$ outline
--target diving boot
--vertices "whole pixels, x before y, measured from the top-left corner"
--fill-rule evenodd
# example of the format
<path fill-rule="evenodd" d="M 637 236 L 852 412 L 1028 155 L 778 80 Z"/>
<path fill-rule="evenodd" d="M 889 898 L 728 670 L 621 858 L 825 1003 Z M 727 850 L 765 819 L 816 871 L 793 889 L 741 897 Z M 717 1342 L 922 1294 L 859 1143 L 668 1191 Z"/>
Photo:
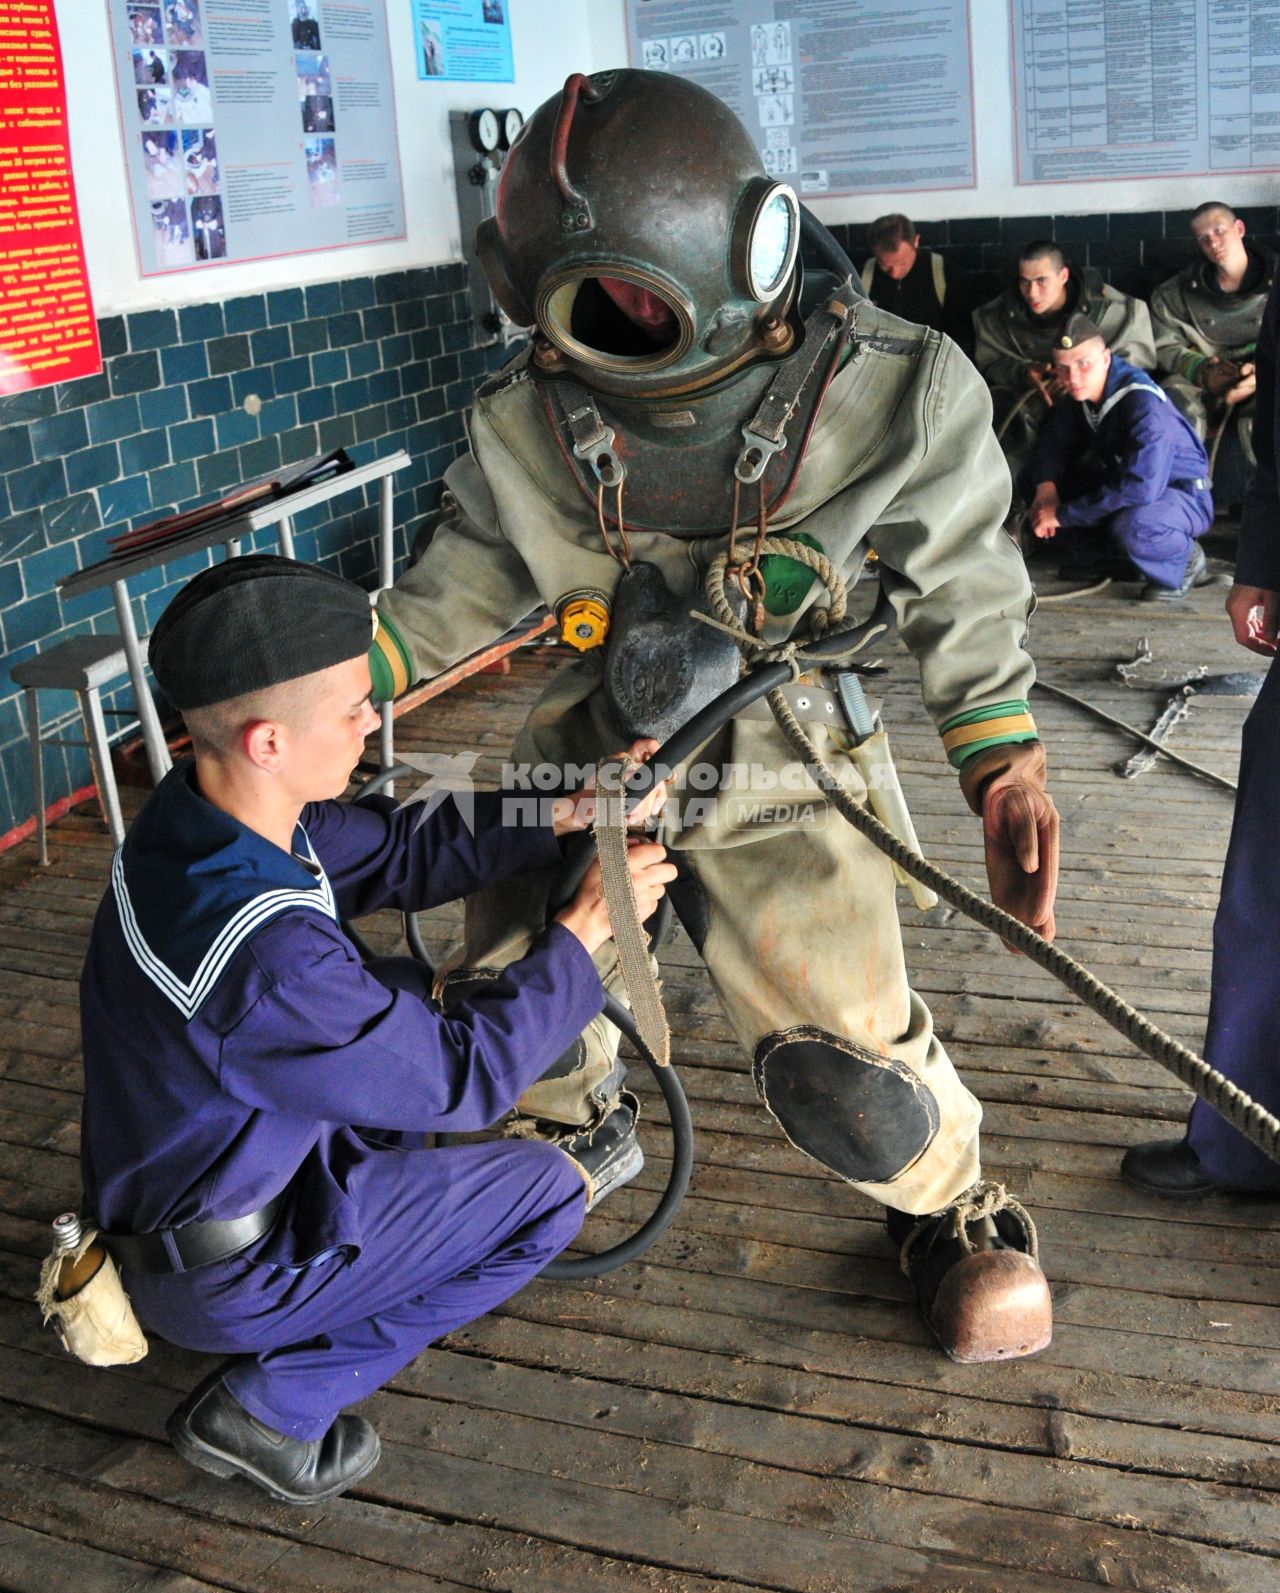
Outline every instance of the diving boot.
<path fill-rule="evenodd" d="M 1052 1336 L 1052 1307 L 1048 1286 L 1037 1260 L 1038 1246 L 1034 1224 L 1023 1208 L 997 1183 L 979 1182 L 939 1213 L 915 1216 L 889 1208 L 886 1214 L 890 1237 L 900 1246 L 902 1271 L 908 1276 L 924 1319 L 946 1354 L 956 1362 L 971 1363 L 1020 1358 L 1047 1348 Z"/>

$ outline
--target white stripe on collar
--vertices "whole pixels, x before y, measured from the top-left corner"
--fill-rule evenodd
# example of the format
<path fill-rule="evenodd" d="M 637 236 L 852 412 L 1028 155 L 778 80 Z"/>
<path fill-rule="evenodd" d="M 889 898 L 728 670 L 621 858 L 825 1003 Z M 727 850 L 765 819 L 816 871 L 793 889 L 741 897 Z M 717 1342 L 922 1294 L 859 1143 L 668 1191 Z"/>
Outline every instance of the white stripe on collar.
<path fill-rule="evenodd" d="M 1082 406 L 1086 420 L 1092 429 L 1096 430 L 1099 424 L 1121 399 L 1129 393 L 1135 391 L 1144 391 L 1153 393 L 1162 402 L 1168 402 L 1167 394 L 1150 379 L 1135 378 L 1118 387 L 1095 411 L 1087 403 Z"/>
<path fill-rule="evenodd" d="M 123 863 L 123 847 L 117 848 L 112 865 L 112 882 L 126 944 L 139 968 L 189 1021 L 216 984 L 233 956 L 264 922 L 292 906 L 322 912 L 337 921 L 337 910 L 330 881 L 317 860 L 304 829 L 302 833 L 310 859 L 319 868 L 318 887 L 300 890 L 278 889 L 263 892 L 242 905 L 223 926 L 198 966 L 190 982 L 185 984 L 149 946 L 138 924 L 128 892 Z"/>

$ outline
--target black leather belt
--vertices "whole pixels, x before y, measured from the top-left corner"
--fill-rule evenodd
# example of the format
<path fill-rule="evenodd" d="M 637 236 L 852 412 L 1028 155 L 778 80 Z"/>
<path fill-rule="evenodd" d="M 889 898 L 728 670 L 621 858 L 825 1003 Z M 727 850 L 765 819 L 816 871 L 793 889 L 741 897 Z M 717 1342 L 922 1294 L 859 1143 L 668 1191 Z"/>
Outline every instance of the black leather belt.
<path fill-rule="evenodd" d="M 198 1222 L 138 1235 L 99 1233 L 99 1237 L 118 1265 L 141 1273 L 160 1274 L 187 1271 L 235 1255 L 273 1227 L 284 1200 L 283 1192 L 256 1212 L 234 1219 Z"/>

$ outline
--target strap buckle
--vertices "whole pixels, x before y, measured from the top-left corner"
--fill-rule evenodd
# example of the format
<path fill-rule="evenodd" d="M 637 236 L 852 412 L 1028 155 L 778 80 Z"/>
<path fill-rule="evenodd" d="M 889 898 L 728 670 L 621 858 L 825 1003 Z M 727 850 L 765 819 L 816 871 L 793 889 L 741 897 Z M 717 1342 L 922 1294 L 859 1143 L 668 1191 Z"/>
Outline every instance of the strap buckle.
<path fill-rule="evenodd" d="M 614 448 L 616 436 L 614 429 L 604 423 L 593 401 L 589 398 L 578 408 L 566 412 L 566 418 L 573 440 L 573 454 L 589 464 L 597 480 L 605 487 L 620 487 L 626 476 L 625 466 Z"/>

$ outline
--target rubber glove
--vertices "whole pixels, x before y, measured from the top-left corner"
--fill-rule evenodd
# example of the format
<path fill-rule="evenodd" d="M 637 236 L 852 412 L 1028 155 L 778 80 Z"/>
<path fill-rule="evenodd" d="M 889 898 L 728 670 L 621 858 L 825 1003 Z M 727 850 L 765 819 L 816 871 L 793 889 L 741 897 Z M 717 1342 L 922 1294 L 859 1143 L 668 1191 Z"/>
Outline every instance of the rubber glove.
<path fill-rule="evenodd" d="M 1059 815 L 1046 788 L 1046 759 L 1042 742 L 1032 741 L 992 747 L 968 761 L 961 772 L 961 788 L 972 811 L 982 817 L 986 868 L 993 902 L 1050 941 L 1056 933 L 1054 906 L 1057 886 L 1059 845 Z"/>

